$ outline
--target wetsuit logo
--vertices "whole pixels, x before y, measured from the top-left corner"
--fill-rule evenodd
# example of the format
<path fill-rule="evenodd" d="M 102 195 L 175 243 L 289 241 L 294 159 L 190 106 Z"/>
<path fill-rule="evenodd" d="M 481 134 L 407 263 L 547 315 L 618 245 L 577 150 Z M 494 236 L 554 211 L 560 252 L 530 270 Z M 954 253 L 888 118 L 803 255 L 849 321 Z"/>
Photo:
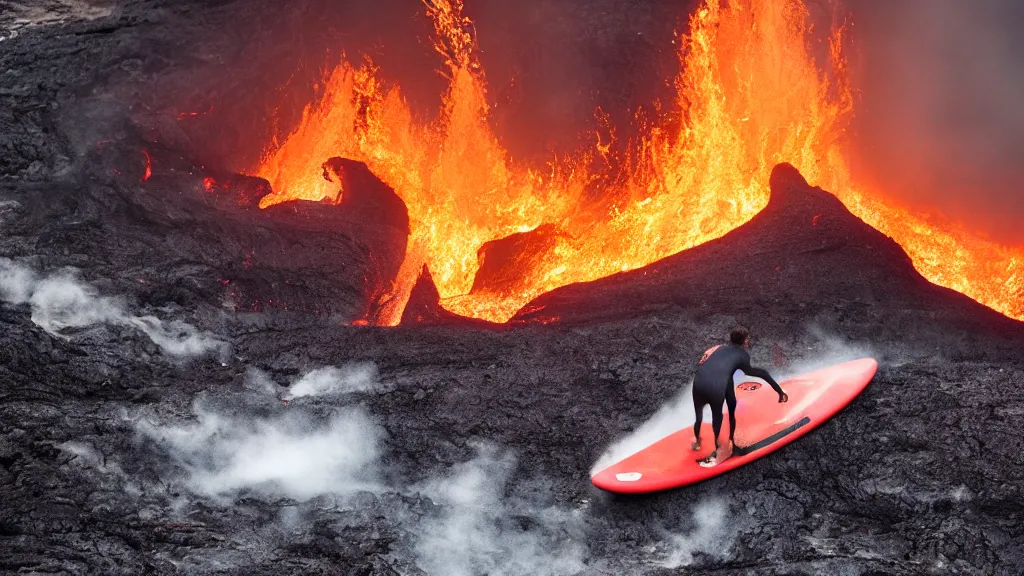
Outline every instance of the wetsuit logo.
<path fill-rule="evenodd" d="M 714 352 L 722 345 L 717 345 L 705 351 L 702 357 L 698 363 L 699 366 L 704 363 L 710 356 Z"/>

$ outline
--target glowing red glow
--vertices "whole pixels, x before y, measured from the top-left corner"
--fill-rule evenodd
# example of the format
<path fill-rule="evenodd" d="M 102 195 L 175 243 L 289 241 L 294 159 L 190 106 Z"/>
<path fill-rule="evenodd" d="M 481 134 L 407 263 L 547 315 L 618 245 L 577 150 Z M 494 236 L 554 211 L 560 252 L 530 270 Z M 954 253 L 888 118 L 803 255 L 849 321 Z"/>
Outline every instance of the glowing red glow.
<path fill-rule="evenodd" d="M 188 118 L 192 118 L 206 115 L 212 113 L 214 109 L 213 105 L 211 105 L 208 110 L 202 111 L 181 112 L 177 117 L 178 120 L 183 120 Z"/>

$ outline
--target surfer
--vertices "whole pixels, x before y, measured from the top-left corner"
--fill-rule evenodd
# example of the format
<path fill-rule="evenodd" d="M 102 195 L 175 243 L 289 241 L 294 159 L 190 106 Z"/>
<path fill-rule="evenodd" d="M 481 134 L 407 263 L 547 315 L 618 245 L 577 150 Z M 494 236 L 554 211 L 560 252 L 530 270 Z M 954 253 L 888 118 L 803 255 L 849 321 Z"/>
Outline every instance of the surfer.
<path fill-rule="evenodd" d="M 712 423 L 715 440 L 715 449 L 708 458 L 708 462 L 717 460 L 717 454 L 720 447 L 719 434 L 721 430 L 723 403 L 728 405 L 730 420 L 730 431 L 729 444 L 731 453 L 734 446 L 736 398 L 734 388 L 734 373 L 738 370 L 749 376 L 764 380 L 778 393 L 780 403 L 788 401 L 788 396 L 766 370 L 752 367 L 747 349 L 750 343 L 749 330 L 739 326 L 730 333 L 730 344 L 716 346 L 706 351 L 699 362 L 693 381 L 692 389 L 696 420 L 694 426 L 695 441 L 692 446 L 693 451 L 699 451 L 701 447 L 700 432 L 704 406 L 710 404 L 712 412 Z"/>

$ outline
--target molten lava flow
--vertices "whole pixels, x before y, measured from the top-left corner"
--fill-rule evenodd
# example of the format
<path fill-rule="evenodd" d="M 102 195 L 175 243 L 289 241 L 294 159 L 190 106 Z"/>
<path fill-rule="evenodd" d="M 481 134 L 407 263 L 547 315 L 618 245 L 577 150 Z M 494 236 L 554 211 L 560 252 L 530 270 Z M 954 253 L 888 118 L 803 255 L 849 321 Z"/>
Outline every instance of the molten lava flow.
<path fill-rule="evenodd" d="M 446 309 L 464 315 L 504 322 L 537 295 L 568 283 L 587 281 L 641 266 L 722 235 L 748 220 L 767 204 L 769 171 L 779 162 L 791 162 L 810 181 L 835 193 L 856 215 L 901 243 L 925 278 L 964 293 L 1008 315 L 1024 319 L 1024 250 L 1010 251 L 950 226 L 932 224 L 853 184 L 842 147 L 853 107 L 841 49 L 843 28 L 834 28 L 826 55 L 814 59 L 806 9 L 800 0 L 705 1 L 690 20 L 690 31 L 681 48 L 676 103 L 684 119 L 677 127 L 655 126 L 641 140 L 630 145 L 624 173 L 598 174 L 588 169 L 610 154 L 609 138 L 599 136 L 594 148 L 554 162 L 542 172 L 512 162 L 489 126 L 486 84 L 470 22 L 463 16 L 461 0 L 435 0 L 426 6 L 436 30 L 435 49 L 444 57 L 449 86 L 436 122 L 417 124 L 397 87 L 385 90 L 371 61 L 358 68 L 344 62 L 326 79 L 320 100 L 306 109 L 296 130 L 263 161 L 258 173 L 269 180 L 277 194 L 264 199 L 262 206 L 296 198 L 315 200 L 339 195 L 338 185 L 321 178 L 323 161 L 336 155 L 362 161 L 405 200 L 411 221 L 410 244 L 383 323 L 396 324 L 422 265 L 427 263 Z M 611 183 L 603 195 L 587 193 L 599 180 Z"/>

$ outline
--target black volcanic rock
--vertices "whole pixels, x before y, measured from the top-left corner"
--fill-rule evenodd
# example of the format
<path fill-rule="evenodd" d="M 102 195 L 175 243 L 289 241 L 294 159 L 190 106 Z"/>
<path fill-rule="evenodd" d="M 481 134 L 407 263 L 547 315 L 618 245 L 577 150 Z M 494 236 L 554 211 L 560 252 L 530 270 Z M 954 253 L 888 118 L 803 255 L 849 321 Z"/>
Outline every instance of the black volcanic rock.
<path fill-rule="evenodd" d="M 448 311 L 440 305 L 440 296 L 427 265 L 424 265 L 411 291 L 400 321 L 401 326 L 457 325 L 464 327 L 480 327 L 497 328 L 501 325 L 478 319 L 464 317 Z"/>
<path fill-rule="evenodd" d="M 479 267 L 475 276 L 471 292 L 488 292 L 501 294 L 512 292 L 523 287 L 524 277 L 529 277 L 529 272 L 535 264 L 543 260 L 556 245 L 558 230 L 552 225 L 546 224 L 528 232 L 518 233 L 484 243 L 479 249 L 477 254 Z"/>
<path fill-rule="evenodd" d="M 260 311 L 291 310 L 338 317 L 344 321 L 368 317 L 387 294 L 404 257 L 408 233 L 408 217 L 401 199 L 361 164 L 348 161 L 343 170 L 349 193 L 341 205 L 319 202 L 287 202 L 259 211 L 259 200 L 272 191 L 265 179 L 202 167 L 171 120 L 131 119 L 124 108 L 106 99 L 89 98 L 79 105 L 80 115 L 69 115 L 61 127 L 74 153 L 62 179 L 43 185 L 11 181 L 0 192 L 5 233 L 0 239 L 0 255 L 15 258 L 31 257 L 37 267 L 48 269 L 69 266 L 84 269 L 87 279 L 103 278 L 121 293 L 133 294 L 144 305 L 187 304 L 208 319 L 224 311 Z"/>
<path fill-rule="evenodd" d="M 324 177 L 330 181 L 339 181 L 342 192 L 338 206 L 353 218 L 363 218 L 383 226 L 390 226 L 408 235 L 410 231 L 407 207 L 395 191 L 373 174 L 365 163 L 338 157 L 333 157 L 324 163 Z"/>
<path fill-rule="evenodd" d="M 424 265 L 410 293 L 409 299 L 402 314 L 400 325 L 435 324 L 442 323 L 442 319 L 445 312 L 439 305 L 440 296 L 427 266 Z"/>
<path fill-rule="evenodd" d="M 15 202 L 21 209 L 5 217 L 5 233 L 0 240 L 0 255 L 16 258 L 31 257 L 37 266 L 46 270 L 68 265 L 86 270 L 86 279 L 102 277 L 111 280 L 121 293 L 136 293 L 142 301 L 161 306 L 158 294 L 171 286 L 188 286 L 192 303 L 208 311 L 287 309 L 352 318 L 363 317 L 385 287 L 390 286 L 404 257 L 407 234 L 391 226 L 383 226 L 359 214 L 347 215 L 341 207 L 323 203 L 291 202 L 256 211 L 237 205 L 245 190 L 237 187 L 223 201 L 211 200 L 200 178 L 183 175 L 169 178 L 155 176 L 148 182 L 120 180 L 110 183 L 57 184 L 46 188 L 20 187 L 0 195 L 5 202 Z"/>
<path fill-rule="evenodd" d="M 879 305 L 924 321 L 941 313 L 945 321 L 978 323 L 986 329 L 1001 329 L 1020 325 L 954 291 L 931 284 L 914 269 L 909 257 L 896 242 L 859 220 L 832 194 L 809 185 L 793 166 L 781 163 L 773 170 L 770 181 L 771 195 L 768 205 L 751 220 L 722 237 L 638 269 L 590 282 L 566 286 L 541 296 L 525 306 L 511 322 L 529 322 L 535 317 L 556 317 L 567 323 L 616 319 L 632 316 L 641 311 L 680 310 L 689 313 L 744 315 L 761 306 L 799 307 L 806 316 L 842 308 L 843 315 L 868 313 Z"/>
<path fill-rule="evenodd" d="M 261 198 L 273 192 L 269 182 L 262 178 L 238 174 L 225 174 L 218 177 L 209 176 L 203 179 L 203 188 L 206 194 L 202 195 L 203 201 L 220 209 L 240 208 L 251 210 L 258 210 Z"/>

